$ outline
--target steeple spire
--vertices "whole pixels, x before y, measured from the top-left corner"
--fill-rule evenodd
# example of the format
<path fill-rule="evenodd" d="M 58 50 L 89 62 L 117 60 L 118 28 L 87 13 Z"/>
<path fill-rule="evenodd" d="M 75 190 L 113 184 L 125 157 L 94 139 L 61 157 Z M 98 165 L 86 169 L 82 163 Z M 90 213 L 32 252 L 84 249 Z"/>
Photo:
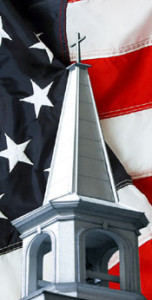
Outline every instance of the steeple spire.
<path fill-rule="evenodd" d="M 77 63 L 73 64 L 68 68 L 69 74 L 60 121 L 52 160 L 48 182 L 44 199 L 44 204 L 50 201 L 61 201 L 62 197 L 73 200 L 77 197 L 87 197 L 91 201 L 95 201 L 95 199 L 114 202 L 118 202 L 117 195 L 109 162 L 98 115 L 93 94 L 87 69 L 91 66 L 81 63 L 80 43 L 86 38 L 77 33 L 77 41 L 72 46 L 77 46 Z"/>

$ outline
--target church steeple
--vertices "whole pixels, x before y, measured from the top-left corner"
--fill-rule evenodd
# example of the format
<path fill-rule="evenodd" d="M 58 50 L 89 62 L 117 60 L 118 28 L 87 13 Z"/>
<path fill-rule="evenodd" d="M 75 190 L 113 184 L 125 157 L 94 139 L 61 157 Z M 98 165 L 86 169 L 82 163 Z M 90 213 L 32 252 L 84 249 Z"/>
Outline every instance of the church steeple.
<path fill-rule="evenodd" d="M 147 219 L 143 213 L 125 209 L 118 201 L 112 174 L 100 125 L 87 69 L 90 66 L 80 63 L 80 43 L 83 39 L 78 35 L 77 45 L 78 49 L 78 61 L 69 67 L 69 75 L 57 137 L 43 206 L 11 222 L 20 231 L 23 242 L 23 268 L 22 291 L 22 300 L 48 300 L 63 299 L 110 300 L 147 300 L 140 294 L 140 282 L 138 248 L 138 240 L 139 230 L 147 225 Z M 120 264 L 118 276 L 110 275 L 108 271 L 108 262 L 115 251 L 119 251 Z M 45 260 L 48 255 L 49 278 L 45 276 Z M 120 290 L 110 289 L 109 282 L 119 283 Z"/>
<path fill-rule="evenodd" d="M 77 41 L 72 46 L 77 46 L 77 62 L 69 67 L 68 66 L 69 76 L 67 84 L 59 126 L 56 141 L 54 152 L 51 164 L 50 173 L 44 199 L 44 205 L 49 201 L 57 201 L 63 197 L 68 199 L 70 194 L 70 198 L 78 196 L 84 196 L 91 199 L 94 198 L 107 201 L 118 202 L 117 195 L 109 162 L 97 111 L 88 72 L 89 65 L 83 64 L 81 63 L 80 44 L 86 37 L 81 38 L 78 32 Z"/>

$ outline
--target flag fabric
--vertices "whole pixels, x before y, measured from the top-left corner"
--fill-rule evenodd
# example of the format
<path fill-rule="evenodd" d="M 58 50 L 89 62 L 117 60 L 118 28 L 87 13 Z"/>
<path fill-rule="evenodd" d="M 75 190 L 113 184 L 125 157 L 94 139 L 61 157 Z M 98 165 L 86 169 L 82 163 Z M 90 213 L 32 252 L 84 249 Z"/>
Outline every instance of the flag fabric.
<path fill-rule="evenodd" d="M 49 32 L 48 37 L 48 45 L 43 43 L 43 32 L 46 28 L 37 29 L 37 19 L 33 17 L 35 24 L 30 24 L 30 16 L 33 12 L 33 6 L 38 15 L 39 8 L 43 13 L 43 1 L 37 3 L 34 1 L 9 1 L 5 0 L 0 2 L 0 213 L 0 278 L 1 282 L 0 287 L 0 299 L 15 300 L 20 299 L 21 283 L 21 241 L 18 233 L 15 228 L 10 224 L 12 220 L 42 205 L 48 173 L 47 169 L 49 168 L 63 99 L 67 79 L 66 62 L 67 58 L 64 54 L 64 28 L 63 24 L 64 18 L 66 1 L 62 1 L 62 7 L 60 1 L 56 1 L 54 5 L 47 7 L 50 20 L 47 24 Z M 52 20 L 50 16 L 50 10 L 52 15 Z M 59 58 L 61 52 L 62 60 Z M 45 19 L 45 15 L 40 20 Z M 55 29 L 50 31 L 50 27 Z M 59 45 L 62 50 L 59 51 Z M 28 14 L 29 19 L 26 19 Z M 55 46 L 57 44 L 57 51 Z"/>
<path fill-rule="evenodd" d="M 130 185 L 127 178 L 120 179 L 117 184 L 119 197 L 121 202 L 129 206 L 146 212 L 150 222 L 147 228 L 142 230 L 142 234 L 139 238 L 139 245 L 141 280 L 141 284 L 142 292 L 148 300 L 152 300 L 152 293 L 151 289 L 152 279 L 151 274 L 152 262 L 151 258 L 152 250 L 152 212 L 151 208 L 152 200 L 151 188 L 152 182 L 152 171 L 151 154 L 152 144 L 151 140 L 152 128 L 151 116 L 152 112 L 152 87 L 151 83 L 152 75 L 151 71 L 152 57 L 152 2 L 147 0 L 131 0 L 123 1 L 117 0 L 113 1 L 95 0 L 84 0 L 76 1 L 70 0 L 67 9 L 67 33 L 68 45 L 72 44 L 74 39 L 73 32 L 81 32 L 82 35 L 86 35 L 87 39 L 82 43 L 82 57 L 85 63 L 93 65 L 89 70 L 94 93 L 105 139 L 107 143 L 113 151 L 128 173 L 133 181 L 134 185 Z M 70 51 L 70 59 L 75 60 L 76 56 L 75 49 L 69 47 Z M 118 269 L 118 265 L 112 268 L 117 273 Z M 79 22 L 76 21 L 79 15 Z M 117 262 L 114 259 L 113 265 Z"/>
<path fill-rule="evenodd" d="M 23 0 L 0 0 L 0 93 L 1 97 L 0 106 L 0 207 L 1 214 L 0 225 L 0 277 L 1 281 L 0 292 L 0 299 L 15 300 L 20 299 L 21 287 L 21 242 L 18 232 L 11 224 L 12 220 L 42 205 L 55 138 L 66 84 L 67 76 L 66 66 L 76 60 L 76 50 L 69 46 L 75 42 L 75 33 L 79 32 L 87 37 L 81 46 L 83 62 L 93 65 L 89 72 L 98 110 L 106 142 L 120 201 L 125 207 L 144 211 L 150 221 L 152 220 L 151 195 L 152 168 L 151 163 L 151 97 L 152 91 L 151 82 L 152 38 L 152 3 L 148 0 L 129 0 L 125 2 L 120 0 L 68 0 Z M 140 263 L 142 292 L 148 300 L 152 300 L 151 289 L 152 280 L 151 275 L 152 262 L 151 258 L 152 248 L 152 233 L 151 222 L 148 227 L 142 230 L 139 240 Z M 117 272 L 118 267 L 116 255 L 111 262 L 112 272 Z"/>
<path fill-rule="evenodd" d="M 54 144 L 55 137 L 66 83 L 66 72 L 65 67 L 41 41 L 38 35 L 34 35 L 31 29 L 30 31 L 8 1 L 1 1 L 0 31 L 1 35 L 1 68 L 0 72 L 1 88 L 1 102 L 1 116 L 0 121 L 1 125 L 0 138 L 0 161 L 1 177 L 0 188 L 2 223 L 1 228 L 7 224 L 7 217 L 10 221 L 36 208 L 42 204 L 47 174 L 45 171 L 49 166 Z M 14 243 L 17 235 L 16 231 L 11 231 L 9 238 Z M 5 247 L 5 231 L 3 233 L 1 245 Z M 8 223 L 8 231 L 10 231 L 10 223 Z"/>

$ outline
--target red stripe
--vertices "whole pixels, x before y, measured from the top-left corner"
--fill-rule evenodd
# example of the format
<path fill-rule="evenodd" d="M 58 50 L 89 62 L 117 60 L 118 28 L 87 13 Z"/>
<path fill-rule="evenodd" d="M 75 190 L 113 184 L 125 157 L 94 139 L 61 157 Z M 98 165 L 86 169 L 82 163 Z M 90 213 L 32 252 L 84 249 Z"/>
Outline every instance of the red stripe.
<path fill-rule="evenodd" d="M 152 241 L 150 240 L 139 248 L 140 267 L 141 285 L 141 290 L 142 294 L 146 297 L 147 300 L 152 300 L 152 260 L 150 259 L 152 256 Z M 116 266 L 112 268 L 109 272 L 109 274 L 118 275 L 119 273 L 119 264 L 116 265 Z M 118 284 L 112 283 L 110 283 L 110 288 L 116 289 L 120 289 L 119 288 Z"/>
<path fill-rule="evenodd" d="M 151 260 L 152 254 L 152 240 L 150 240 L 139 248 L 140 266 L 141 285 L 141 290 L 143 294 L 146 298 L 148 300 L 152 300 L 152 258 Z"/>
<path fill-rule="evenodd" d="M 120 275 L 119 270 L 119 263 L 117 263 L 114 267 L 109 270 L 108 273 L 111 275 L 119 276 Z M 112 289 L 119 289 L 120 291 L 120 284 L 112 282 L 109 282 L 109 287 Z"/>
<path fill-rule="evenodd" d="M 79 2 L 84 0 L 69 0 L 68 1 L 69 3 L 78 2 L 79 1 Z"/>
<path fill-rule="evenodd" d="M 124 55 L 112 57 L 96 59 L 85 60 L 84 62 L 93 65 L 89 70 L 92 84 L 95 97 L 100 118 L 107 118 L 122 115 L 141 110 L 151 108 L 152 106 L 152 74 L 151 70 L 152 60 L 152 47 L 147 47 L 137 51 L 129 53 Z"/>
<path fill-rule="evenodd" d="M 151 204 L 152 206 L 152 177 L 145 177 L 147 178 L 142 178 L 134 180 L 133 181 L 134 185 L 146 196 Z"/>

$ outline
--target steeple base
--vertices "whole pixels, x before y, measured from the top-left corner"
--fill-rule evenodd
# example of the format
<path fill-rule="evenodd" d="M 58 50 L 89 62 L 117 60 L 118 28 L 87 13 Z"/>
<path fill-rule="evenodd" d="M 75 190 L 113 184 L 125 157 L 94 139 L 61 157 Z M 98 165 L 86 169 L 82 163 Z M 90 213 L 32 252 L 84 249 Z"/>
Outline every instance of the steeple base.
<path fill-rule="evenodd" d="M 37 300 L 62 299 L 72 297 L 77 299 L 98 300 L 145 300 L 144 296 L 141 295 L 140 288 L 139 266 L 138 253 L 138 240 L 139 230 L 147 225 L 147 220 L 144 214 L 139 212 L 129 210 L 122 208 L 120 204 L 114 203 L 107 205 L 101 200 L 100 204 L 89 202 L 81 198 L 76 197 L 70 201 L 52 202 L 12 222 L 20 232 L 23 240 L 23 272 L 26 276 L 23 277 L 23 289 L 22 300 L 28 300 L 33 299 Z M 114 253 L 118 256 L 120 261 L 118 274 L 109 274 L 109 263 Z M 110 288 L 110 282 L 117 283 L 121 290 L 115 290 Z M 49 279 L 45 274 L 44 269 L 49 266 Z M 49 259 L 45 265 L 45 258 L 48 254 Z"/>
<path fill-rule="evenodd" d="M 54 285 L 48 290 L 41 290 L 34 293 L 33 293 L 27 297 L 20 299 L 23 300 L 32 300 L 30 299 L 37 300 L 72 300 L 76 299 L 83 300 L 132 300 L 147 300 L 144 296 L 140 294 L 117 290 L 109 289 L 89 284 L 74 284 L 68 283 L 65 285 L 66 284 L 58 284 Z M 66 286 L 68 287 L 67 288 L 68 292 L 66 292 Z M 68 291 L 71 290 L 71 292 Z"/>

